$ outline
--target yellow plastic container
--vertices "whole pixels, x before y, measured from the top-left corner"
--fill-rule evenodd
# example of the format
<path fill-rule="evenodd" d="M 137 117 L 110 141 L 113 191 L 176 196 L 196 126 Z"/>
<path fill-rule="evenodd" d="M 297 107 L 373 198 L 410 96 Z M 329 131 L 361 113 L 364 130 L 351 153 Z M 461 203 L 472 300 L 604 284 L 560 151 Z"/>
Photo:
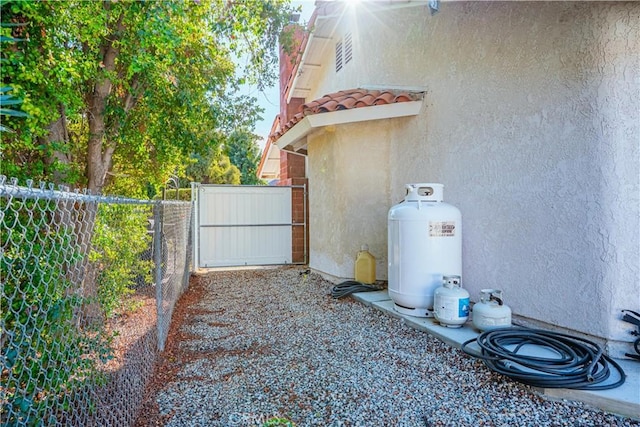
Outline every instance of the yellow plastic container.
<path fill-rule="evenodd" d="M 373 284 L 376 279 L 376 261 L 374 256 L 368 252 L 368 245 L 362 245 L 361 250 L 358 252 L 355 263 L 355 280 L 365 284 Z"/>

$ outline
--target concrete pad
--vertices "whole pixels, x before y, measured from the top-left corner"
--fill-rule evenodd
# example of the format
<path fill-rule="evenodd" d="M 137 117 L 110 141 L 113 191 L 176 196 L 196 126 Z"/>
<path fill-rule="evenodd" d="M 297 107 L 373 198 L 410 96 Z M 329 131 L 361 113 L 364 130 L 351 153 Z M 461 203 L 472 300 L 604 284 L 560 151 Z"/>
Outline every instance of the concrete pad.
<path fill-rule="evenodd" d="M 441 325 L 435 318 L 420 318 L 408 316 L 405 317 L 407 324 L 411 325 L 432 335 L 450 345 L 460 348 L 463 343 L 468 340 L 474 339 L 479 335 L 472 327 L 471 323 L 469 322 L 459 328 L 452 328 Z"/>
<path fill-rule="evenodd" d="M 380 291 L 362 292 L 352 294 L 359 300 L 364 303 L 381 301 L 390 300 L 388 293 L 385 289 Z"/>
<path fill-rule="evenodd" d="M 585 390 L 561 389 L 538 389 L 543 395 L 554 398 L 580 401 L 608 412 L 617 414 L 637 419 L 640 419 L 640 362 L 636 362 L 632 360 L 624 360 L 616 359 L 615 361 L 621 366 L 627 376 L 624 384 L 614 389 L 593 391 Z M 615 372 L 607 383 L 614 383 L 619 377 Z"/>
<path fill-rule="evenodd" d="M 553 399 L 562 399 L 579 401 L 608 412 L 640 420 L 640 362 L 616 359 L 615 361 L 622 367 L 626 375 L 626 382 L 621 386 L 608 390 L 592 390 L 554 389 L 532 388 L 543 395 Z M 471 322 L 468 322 L 460 328 L 453 328 L 442 326 L 433 318 L 420 318 L 399 313 L 394 308 L 394 304 L 386 291 L 356 293 L 352 294 L 356 300 L 382 311 L 391 316 L 403 319 L 410 326 L 430 334 L 450 345 L 459 348 L 465 341 L 476 338 L 479 334 L 472 326 Z M 617 373 L 614 372 L 608 383 L 614 383 L 617 379 Z M 470 345 L 470 349 L 474 349 L 474 345 Z"/>

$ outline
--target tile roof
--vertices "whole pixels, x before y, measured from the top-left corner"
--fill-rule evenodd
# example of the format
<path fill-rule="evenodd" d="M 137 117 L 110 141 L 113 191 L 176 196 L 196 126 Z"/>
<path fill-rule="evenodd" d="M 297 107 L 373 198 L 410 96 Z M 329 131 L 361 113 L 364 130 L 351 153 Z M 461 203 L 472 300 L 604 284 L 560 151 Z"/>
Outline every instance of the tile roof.
<path fill-rule="evenodd" d="M 315 114 L 375 106 L 420 100 L 423 96 L 423 92 L 409 92 L 403 91 L 381 90 L 351 89 L 328 94 L 318 99 L 309 102 L 302 105 L 299 111 L 293 118 L 283 125 L 274 133 L 270 136 L 273 141 L 278 139 L 307 116 Z"/>

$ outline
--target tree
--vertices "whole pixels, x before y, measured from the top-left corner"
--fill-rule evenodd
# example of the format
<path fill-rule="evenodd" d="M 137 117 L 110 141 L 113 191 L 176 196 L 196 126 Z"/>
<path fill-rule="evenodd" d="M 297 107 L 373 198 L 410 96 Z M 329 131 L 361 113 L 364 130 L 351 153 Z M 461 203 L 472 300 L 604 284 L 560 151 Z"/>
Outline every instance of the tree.
<path fill-rule="evenodd" d="M 191 181 L 206 184 L 230 184 L 237 185 L 241 184 L 241 175 L 240 170 L 236 166 L 232 164 L 228 156 L 223 150 L 222 144 L 212 144 L 209 150 L 203 154 L 193 154 L 189 164 L 186 169 L 186 177 Z"/>
<path fill-rule="evenodd" d="M 260 159 L 260 151 L 256 141 L 259 137 L 245 129 L 242 128 L 233 132 L 228 138 L 225 145 L 226 153 L 229 157 L 231 163 L 239 169 L 241 176 L 241 184 L 250 185 L 259 185 L 261 182 L 257 175 L 257 170 Z"/>
<path fill-rule="evenodd" d="M 187 158 L 195 153 L 206 153 L 216 130 L 237 122 L 232 118 L 242 117 L 248 127 L 252 126 L 259 111 L 248 98 L 234 97 L 233 92 L 241 81 L 250 81 L 262 88 L 275 78 L 277 36 L 288 20 L 290 11 L 285 0 L 252 0 L 224 2 L 217 0 L 167 1 L 115 1 L 93 2 L 69 0 L 61 2 L 15 2 L 3 7 L 3 16 L 14 22 L 26 22 L 25 35 L 29 41 L 3 53 L 3 83 L 9 81 L 24 100 L 23 109 L 32 116 L 22 124 L 15 122 L 16 133 L 3 144 L 3 154 L 15 175 L 30 173 L 35 178 L 71 181 L 99 193 L 108 185 L 135 193 L 143 193 L 147 184 L 160 185 L 175 171 L 184 171 Z M 243 56 L 251 58 L 239 74 L 235 68 L 232 58 Z"/>
<path fill-rule="evenodd" d="M 217 148 L 207 171 L 208 176 L 205 182 L 213 184 L 230 184 L 237 185 L 241 184 L 241 176 L 240 171 L 236 166 L 232 164 L 228 156 L 224 154 L 221 148 Z"/>

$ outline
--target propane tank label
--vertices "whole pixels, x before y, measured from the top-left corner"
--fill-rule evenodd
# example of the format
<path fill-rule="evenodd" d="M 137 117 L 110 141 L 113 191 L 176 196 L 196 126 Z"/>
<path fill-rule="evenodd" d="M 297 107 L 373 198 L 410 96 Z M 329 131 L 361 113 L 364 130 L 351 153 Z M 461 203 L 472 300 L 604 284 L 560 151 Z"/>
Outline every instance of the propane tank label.
<path fill-rule="evenodd" d="M 455 221 L 429 221 L 429 237 L 455 237 Z"/>
<path fill-rule="evenodd" d="M 448 320 L 450 321 L 463 319 L 467 319 L 469 315 L 470 299 L 468 298 L 461 298 L 454 296 L 442 296 L 440 295 L 436 297 L 435 304 L 435 316 L 441 320 Z"/>
<path fill-rule="evenodd" d="M 468 298 L 462 298 L 459 300 L 458 309 L 458 316 L 462 318 L 468 317 L 469 315 L 470 299 Z"/>

